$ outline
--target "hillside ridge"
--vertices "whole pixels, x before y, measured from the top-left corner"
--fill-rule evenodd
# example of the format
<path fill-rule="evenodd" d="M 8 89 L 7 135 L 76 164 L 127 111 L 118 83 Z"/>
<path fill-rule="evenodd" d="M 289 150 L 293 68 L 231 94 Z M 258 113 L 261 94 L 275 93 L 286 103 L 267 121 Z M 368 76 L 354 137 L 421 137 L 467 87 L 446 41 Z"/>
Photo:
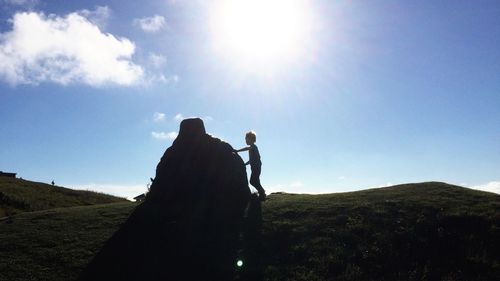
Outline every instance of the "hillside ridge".
<path fill-rule="evenodd" d="M 500 273 L 500 242 L 497 238 L 500 234 L 500 195 L 439 183 L 421 183 L 344 193 L 317 195 L 287 194 L 271 194 L 263 205 L 263 227 L 265 274 L 265 281 L 345 280 L 495 280 Z M 20 281 L 31 275 L 31 280 L 63 281 L 74 280 L 90 260 L 127 218 L 138 204 L 131 202 L 47 210 L 38 212 L 26 212 L 12 216 L 10 221 L 0 221 L 0 280 Z"/>
<path fill-rule="evenodd" d="M 0 217 L 9 216 L 19 213 L 58 208 L 109 203 L 126 201 L 126 199 L 117 197 L 110 195 L 96 192 L 80 190 L 75 190 L 59 186 L 55 186 L 44 183 L 15 178 L 0 177 Z"/>

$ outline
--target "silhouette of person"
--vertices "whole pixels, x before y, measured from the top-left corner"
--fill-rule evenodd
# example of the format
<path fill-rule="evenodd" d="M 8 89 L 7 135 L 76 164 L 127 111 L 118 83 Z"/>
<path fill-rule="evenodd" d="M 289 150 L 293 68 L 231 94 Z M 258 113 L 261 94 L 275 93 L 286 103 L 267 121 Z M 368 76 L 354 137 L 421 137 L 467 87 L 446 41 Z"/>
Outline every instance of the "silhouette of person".
<path fill-rule="evenodd" d="M 250 184 L 256 188 L 259 194 L 260 201 L 264 201 L 266 199 L 266 195 L 265 191 L 260 182 L 261 167 L 262 165 L 258 148 L 255 144 L 256 140 L 256 134 L 253 130 L 246 133 L 245 140 L 248 146 L 234 151 L 236 153 L 244 151 L 249 151 L 249 160 L 244 164 L 246 165 L 250 164 L 251 169 Z"/>
<path fill-rule="evenodd" d="M 53 180 L 51 183 L 54 187 L 55 183 Z"/>

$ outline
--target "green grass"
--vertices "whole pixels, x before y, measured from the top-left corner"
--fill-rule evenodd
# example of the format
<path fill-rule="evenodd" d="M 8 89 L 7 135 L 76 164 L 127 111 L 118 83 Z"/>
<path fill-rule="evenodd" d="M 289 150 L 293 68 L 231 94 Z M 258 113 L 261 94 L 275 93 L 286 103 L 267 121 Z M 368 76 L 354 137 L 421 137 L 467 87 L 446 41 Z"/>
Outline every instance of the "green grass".
<path fill-rule="evenodd" d="M 74 207 L 22 213 L 0 222 L 0 280 L 18 281 L 39 281 L 43 280 L 52 281 L 65 281 L 74 280 L 77 275 L 104 243 L 125 220 L 136 205 L 132 202 L 99 205 Z"/>
<path fill-rule="evenodd" d="M 9 216 L 18 213 L 28 211 L 36 211 L 56 208 L 100 204 L 118 202 L 124 202 L 126 199 L 95 192 L 78 190 L 74 190 L 58 186 L 54 186 L 46 184 L 19 179 L 3 177 L 0 177 L 0 217 Z"/>
<path fill-rule="evenodd" d="M 412 184 L 348 193 L 319 195 L 271 194 L 263 205 L 263 224 L 265 280 L 302 280 L 307 281 L 324 280 L 496 280 L 500 273 L 500 196 L 441 183 Z M 136 205 L 131 202 L 66 208 L 18 214 L 0 222 L 0 280 L 35 280 L 66 281 L 74 279 L 103 244 L 126 219 Z"/>
<path fill-rule="evenodd" d="M 413 184 L 341 194 L 319 195 L 305 195 L 283 194 L 271 197 L 265 205 L 264 216 L 264 233 L 268 260 L 266 274 L 267 280 L 493 280 L 500 274 L 500 196 L 445 184 L 431 183 Z"/>

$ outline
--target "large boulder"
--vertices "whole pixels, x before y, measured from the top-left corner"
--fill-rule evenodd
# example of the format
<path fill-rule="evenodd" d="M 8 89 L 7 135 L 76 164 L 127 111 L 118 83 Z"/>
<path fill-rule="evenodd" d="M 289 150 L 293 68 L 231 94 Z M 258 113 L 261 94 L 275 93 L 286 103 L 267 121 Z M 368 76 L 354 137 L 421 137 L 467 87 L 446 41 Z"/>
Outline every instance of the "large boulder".
<path fill-rule="evenodd" d="M 233 280 L 236 269 L 235 264 L 242 247 L 241 236 L 243 214 L 247 206 L 250 195 L 244 163 L 229 144 L 207 134 L 200 118 L 182 120 L 178 137 L 166 151 L 156 169 L 156 175 L 145 201 L 137 207 L 120 229 L 114 234 L 90 263 L 81 275 L 80 280 L 149 280 Z"/>

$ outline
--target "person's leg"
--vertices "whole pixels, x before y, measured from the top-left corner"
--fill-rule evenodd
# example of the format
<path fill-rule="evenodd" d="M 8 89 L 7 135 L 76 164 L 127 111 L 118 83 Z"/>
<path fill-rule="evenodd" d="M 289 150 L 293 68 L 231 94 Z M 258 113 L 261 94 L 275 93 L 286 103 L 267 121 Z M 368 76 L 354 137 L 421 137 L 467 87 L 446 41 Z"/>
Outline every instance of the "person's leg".
<path fill-rule="evenodd" d="M 250 180 L 250 184 L 255 187 L 259 192 L 262 188 L 259 177 L 260 177 L 260 169 L 256 167 L 252 167 L 251 172 Z"/>
<path fill-rule="evenodd" d="M 252 167 L 252 170 L 250 180 L 250 184 L 256 188 L 259 193 L 259 197 L 264 201 L 266 196 L 265 191 L 260 182 L 260 179 L 261 167 Z"/>

